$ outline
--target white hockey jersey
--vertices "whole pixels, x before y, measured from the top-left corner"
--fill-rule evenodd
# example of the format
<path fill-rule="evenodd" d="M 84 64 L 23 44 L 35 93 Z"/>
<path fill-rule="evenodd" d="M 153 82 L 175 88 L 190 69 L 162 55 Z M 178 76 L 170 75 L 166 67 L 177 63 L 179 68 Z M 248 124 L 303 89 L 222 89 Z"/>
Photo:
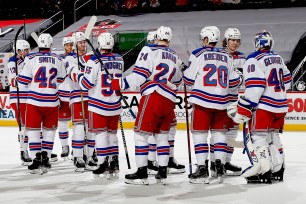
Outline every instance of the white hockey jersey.
<path fill-rule="evenodd" d="M 27 103 L 37 106 L 48 107 L 54 107 L 59 105 L 58 94 L 58 83 L 62 83 L 67 75 L 65 69 L 64 65 L 62 61 L 58 55 L 48 52 L 38 52 L 29 54 L 25 59 L 23 69 L 18 77 L 18 82 L 28 86 Z"/>
<path fill-rule="evenodd" d="M 242 71 L 243 67 L 243 65 L 246 59 L 244 54 L 243 53 L 239 51 L 235 51 L 234 53 L 227 53 L 232 56 L 233 60 L 233 66 L 236 72 L 237 71 Z M 233 89 L 229 90 L 229 99 L 230 103 L 235 102 L 238 100 L 239 87 L 238 85 L 237 89 Z M 243 78 L 240 84 L 241 86 L 243 82 Z"/>
<path fill-rule="evenodd" d="M 134 66 L 133 72 L 129 75 L 123 80 L 125 89 L 130 88 L 134 88 L 140 86 L 141 95 L 147 95 L 155 91 L 161 95 L 175 102 L 177 90 L 177 86 L 182 82 L 182 76 L 180 68 L 182 62 L 174 51 L 166 46 L 156 45 L 149 44 L 149 45 L 143 47 L 140 53 Z"/>
<path fill-rule="evenodd" d="M 257 51 L 249 55 L 243 67 L 243 72 L 245 84 L 245 91 L 244 95 L 248 100 L 252 102 L 252 106 L 272 112 L 278 113 L 283 112 L 287 112 L 288 108 L 287 103 L 287 97 L 286 90 L 290 88 L 291 78 L 290 72 L 284 63 L 284 61 L 281 56 L 276 53 L 272 51 L 264 52 Z"/>
<path fill-rule="evenodd" d="M 88 110 L 96 113 L 102 115 L 108 116 L 119 115 L 121 112 L 121 98 L 119 94 L 112 90 L 109 78 L 104 69 L 102 69 L 99 61 L 94 55 L 87 62 L 85 68 L 84 74 L 79 80 L 80 87 L 84 90 L 88 90 L 89 101 L 88 102 Z M 108 70 L 112 77 L 121 78 L 124 66 L 123 58 L 117 54 L 110 53 L 108 54 L 101 54 L 100 58 L 103 62 L 104 65 Z"/>
<path fill-rule="evenodd" d="M 233 60 L 231 56 L 221 50 L 217 48 L 209 47 L 203 47 L 193 51 L 189 59 L 189 66 L 184 72 L 184 80 L 185 84 L 190 86 L 194 85 L 190 97 L 189 102 L 205 107 L 209 108 L 222 110 L 226 109 L 229 102 L 230 98 L 229 94 L 230 90 L 235 90 L 239 85 L 241 80 L 240 77 L 234 69 L 233 64 Z"/>
<path fill-rule="evenodd" d="M 59 84 L 59 97 L 60 101 L 70 102 L 70 88 L 69 77 L 66 77 L 63 83 Z M 69 54 L 64 54 L 59 56 L 61 57 L 66 69 L 70 67 L 71 66 L 70 62 L 66 59 L 67 56 L 72 55 L 74 54 L 73 53 Z M 66 70 L 67 74 L 69 71 L 70 70 Z"/>
<path fill-rule="evenodd" d="M 10 85 L 10 92 L 9 90 L 10 98 L 10 104 L 15 103 L 17 103 L 17 91 L 15 79 L 16 75 L 16 67 L 15 63 L 17 60 L 18 74 L 20 74 L 23 68 L 24 64 L 24 60 L 19 58 L 17 58 L 14 56 L 13 56 L 9 59 L 8 66 L 8 78 Z M 18 84 L 19 92 L 19 99 L 20 103 L 26 103 L 27 98 L 28 86 L 20 83 Z"/>
<path fill-rule="evenodd" d="M 81 96 L 81 88 L 78 83 L 77 76 L 72 76 L 72 78 L 69 78 L 68 81 L 70 89 L 70 98 L 69 102 L 71 106 L 72 103 L 80 102 L 82 101 Z M 79 69 L 84 70 L 86 62 L 82 56 L 79 57 L 79 65 L 76 53 L 73 53 L 66 56 L 65 61 L 71 63 L 72 63 Z M 88 99 L 88 92 L 87 90 L 83 90 L 82 92 L 83 96 L 83 101 L 87 101 Z"/>

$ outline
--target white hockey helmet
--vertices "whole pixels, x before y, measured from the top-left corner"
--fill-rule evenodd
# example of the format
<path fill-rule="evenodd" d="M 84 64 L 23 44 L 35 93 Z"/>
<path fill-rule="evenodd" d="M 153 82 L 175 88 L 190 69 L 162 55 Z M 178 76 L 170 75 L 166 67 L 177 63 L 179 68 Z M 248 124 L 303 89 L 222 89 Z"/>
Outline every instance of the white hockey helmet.
<path fill-rule="evenodd" d="M 70 43 L 68 44 L 73 43 L 74 43 L 73 39 L 71 38 L 73 37 L 71 37 L 67 36 L 69 37 L 64 37 L 62 43 L 64 47 L 66 43 L 67 44 Z"/>
<path fill-rule="evenodd" d="M 153 43 L 156 38 L 156 36 L 157 32 L 155 31 L 150 31 L 147 36 L 147 42 L 149 43 Z"/>
<path fill-rule="evenodd" d="M 53 43 L 53 39 L 51 35 L 47 33 L 42 33 L 38 38 L 38 47 L 41 48 L 46 48 L 50 49 L 51 48 Z"/>
<path fill-rule="evenodd" d="M 101 49 L 113 49 L 114 44 L 114 40 L 113 36 L 109 33 L 101 33 L 98 37 L 98 41 L 97 39 L 98 44 L 98 48 Z"/>
<path fill-rule="evenodd" d="M 30 44 L 25 40 L 17 40 L 16 45 L 17 52 L 19 50 L 23 52 L 25 49 L 29 49 L 30 51 Z M 13 49 L 15 50 L 15 46 Z"/>
<path fill-rule="evenodd" d="M 261 32 L 256 34 L 254 40 L 254 45 L 255 51 L 257 51 L 261 49 L 261 48 L 265 48 L 268 47 L 270 51 L 272 48 L 273 50 L 274 41 L 272 36 L 269 32 L 264 30 L 264 31 Z"/>
<path fill-rule="evenodd" d="M 217 43 L 219 41 L 220 37 L 220 30 L 215 26 L 207 26 L 205 27 L 201 30 L 200 35 L 201 40 L 204 40 L 207 36 L 208 40 L 208 43 Z"/>
<path fill-rule="evenodd" d="M 166 40 L 170 42 L 172 38 L 172 31 L 170 27 L 166 27 L 162 26 L 161 27 L 157 29 L 156 34 L 156 38 L 159 40 Z"/>
<path fill-rule="evenodd" d="M 76 32 L 72 34 L 72 39 L 75 45 L 76 42 L 78 42 L 86 40 L 85 35 L 83 32 L 79 31 Z"/>
<path fill-rule="evenodd" d="M 225 32 L 224 36 L 227 41 L 230 39 L 234 39 L 241 40 L 241 35 L 240 31 L 236 28 L 228 28 Z"/>

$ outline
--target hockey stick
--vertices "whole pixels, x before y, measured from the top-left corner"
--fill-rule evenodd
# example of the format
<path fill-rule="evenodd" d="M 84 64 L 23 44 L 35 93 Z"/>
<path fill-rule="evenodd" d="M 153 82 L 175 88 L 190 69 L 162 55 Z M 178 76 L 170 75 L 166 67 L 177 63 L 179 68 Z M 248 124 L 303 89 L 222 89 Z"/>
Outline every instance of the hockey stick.
<path fill-rule="evenodd" d="M 31 35 L 34 40 L 38 46 L 38 35 L 34 32 L 32 32 Z"/>
<path fill-rule="evenodd" d="M 21 122 L 20 101 L 20 97 L 18 81 L 15 82 L 17 94 L 17 105 L 16 103 L 18 115 L 17 122 L 18 120 L 19 133 L 21 132 Z M 14 46 L 15 64 L 16 75 L 18 78 L 18 73 L 17 56 L 17 40 L 19 35 L 23 28 L 23 26 L 21 26 L 17 32 L 15 36 L 14 42 Z M 20 148 L 21 152 L 23 149 L 24 139 L 24 135 L 20 134 L 19 134 L 19 138 Z"/>
<path fill-rule="evenodd" d="M 7 34 L 15 30 L 13 29 L 15 28 L 9 28 L 3 32 L 2 33 L 2 29 L 0 29 L 0 37 L 3 37 Z"/>
<path fill-rule="evenodd" d="M 187 87 L 185 83 L 186 82 L 183 82 L 184 88 L 184 99 L 185 105 L 186 119 L 187 135 L 188 150 L 189 166 L 189 170 L 191 176 L 192 173 L 192 167 L 191 150 L 190 134 L 189 121 L 188 107 L 187 91 Z M 182 72 L 183 75 L 183 70 L 184 66 L 187 66 L 183 63 L 181 67 L 183 68 L 181 70 Z"/>
<path fill-rule="evenodd" d="M 90 46 L 91 47 L 94 54 L 99 61 L 101 65 L 104 69 L 108 76 L 112 77 L 107 69 L 104 65 L 102 61 L 96 52 L 96 51 L 93 46 L 89 39 L 91 32 L 91 31 L 93 28 L 97 19 L 97 17 L 96 16 L 92 16 L 87 26 L 85 33 L 85 37 L 87 42 Z M 125 150 L 126 157 L 127 161 L 128 169 L 131 169 L 127 146 L 125 138 L 121 116 L 119 114 L 119 119 L 120 127 L 122 135 L 123 142 Z M 129 107 L 129 110 L 134 119 L 136 118 L 135 114 L 134 114 L 120 91 L 118 91 L 118 92 L 125 103 L 126 106 Z"/>
<path fill-rule="evenodd" d="M 129 157 L 127 146 L 125 136 L 122 122 L 121 115 L 119 115 L 119 120 L 121 131 L 123 143 L 125 151 L 126 157 L 128 168 L 129 169 L 131 169 Z"/>

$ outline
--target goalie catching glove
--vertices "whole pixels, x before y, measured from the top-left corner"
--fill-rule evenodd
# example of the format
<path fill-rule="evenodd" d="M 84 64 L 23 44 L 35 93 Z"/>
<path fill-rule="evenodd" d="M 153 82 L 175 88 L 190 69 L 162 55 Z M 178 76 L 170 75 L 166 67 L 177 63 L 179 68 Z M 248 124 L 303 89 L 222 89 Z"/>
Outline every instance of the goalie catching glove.
<path fill-rule="evenodd" d="M 234 122 L 239 123 L 243 123 L 248 121 L 251 119 L 252 111 L 252 106 L 250 101 L 243 96 L 241 96 L 238 101 L 238 105 L 237 103 L 233 103 L 228 106 L 227 111 L 228 116 L 233 119 Z"/>

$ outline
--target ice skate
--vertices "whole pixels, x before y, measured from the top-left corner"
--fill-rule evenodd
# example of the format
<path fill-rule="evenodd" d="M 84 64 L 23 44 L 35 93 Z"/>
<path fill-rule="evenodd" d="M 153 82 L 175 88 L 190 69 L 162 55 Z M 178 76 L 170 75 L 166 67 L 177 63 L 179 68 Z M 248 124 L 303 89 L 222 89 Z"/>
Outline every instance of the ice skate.
<path fill-rule="evenodd" d="M 226 162 L 224 166 L 225 172 L 227 176 L 240 176 L 242 173 L 242 168 L 232 164 L 230 162 Z"/>
<path fill-rule="evenodd" d="M 158 171 L 157 161 L 156 163 L 156 161 L 152 161 L 148 160 L 148 175 L 156 175 Z"/>
<path fill-rule="evenodd" d="M 144 167 L 137 168 L 139 169 L 134 173 L 132 174 L 126 174 L 125 177 L 125 183 L 129 184 L 142 185 L 147 185 L 149 184 L 148 179 L 147 166 L 144 166 Z"/>
<path fill-rule="evenodd" d="M 272 173 L 273 172 L 269 171 L 263 174 L 247 177 L 246 178 L 248 184 L 254 183 L 255 184 L 272 184 Z"/>
<path fill-rule="evenodd" d="M 52 153 L 51 155 L 50 162 L 54 162 L 58 161 L 58 159 L 57 154 Z"/>
<path fill-rule="evenodd" d="M 114 156 L 113 156 L 110 162 L 109 169 L 110 167 L 110 179 L 118 179 L 119 177 L 119 163 L 118 156 L 116 155 Z"/>
<path fill-rule="evenodd" d="M 272 173 L 272 180 L 275 181 L 283 181 L 284 171 L 285 167 L 284 169 L 284 165 L 282 165 L 282 167 L 278 172 Z"/>
<path fill-rule="evenodd" d="M 177 159 L 175 159 L 172 157 L 169 158 L 168 166 L 167 170 L 169 174 L 174 174 L 185 173 L 186 169 L 185 171 L 185 166 L 181 164 L 178 164 L 176 160 Z"/>
<path fill-rule="evenodd" d="M 26 151 L 21 151 L 20 153 L 21 163 L 23 166 L 27 166 L 31 165 L 32 161 L 33 160 L 29 157 L 27 149 Z"/>
<path fill-rule="evenodd" d="M 97 164 L 92 157 L 89 157 L 89 160 L 86 162 L 85 169 L 91 171 L 96 170 L 98 168 L 97 165 Z"/>
<path fill-rule="evenodd" d="M 209 178 L 208 165 L 207 167 L 208 162 L 206 162 L 206 165 L 198 165 L 196 172 L 195 172 L 190 175 L 189 176 L 189 182 L 195 184 L 209 184 Z"/>
<path fill-rule="evenodd" d="M 75 157 L 74 160 L 74 164 L 76 168 L 76 170 L 74 171 L 79 172 L 84 172 L 85 168 L 85 162 L 82 157 Z"/>
<path fill-rule="evenodd" d="M 29 170 L 31 174 L 41 174 L 41 153 L 39 152 L 40 153 L 36 153 L 36 156 L 33 161 L 31 165 L 28 166 L 28 170 Z"/>
<path fill-rule="evenodd" d="M 166 185 L 167 175 L 167 166 L 159 166 L 158 168 L 158 172 L 155 176 L 155 177 L 157 181 L 157 183 L 159 183 L 165 185 Z"/>
<path fill-rule="evenodd" d="M 41 167 L 42 173 L 47 173 L 50 168 L 51 168 L 51 165 L 49 161 L 48 154 L 46 151 L 43 151 L 41 154 Z"/>
<path fill-rule="evenodd" d="M 216 159 L 215 162 L 215 169 L 217 176 L 218 181 L 219 183 L 223 183 L 224 181 L 225 172 L 224 169 L 224 164 L 222 164 L 220 159 Z"/>
<path fill-rule="evenodd" d="M 65 159 L 64 160 L 64 161 L 68 161 L 70 159 L 68 158 L 70 149 L 68 145 L 65 146 L 63 146 L 62 149 L 61 158 Z"/>
<path fill-rule="evenodd" d="M 94 178 L 109 178 L 109 161 L 108 163 L 109 157 L 107 156 L 102 164 L 98 165 L 98 168 L 97 169 L 93 171 L 93 174 Z"/>
<path fill-rule="evenodd" d="M 217 178 L 217 174 L 215 170 L 215 164 L 216 163 L 212 162 L 210 164 L 210 176 L 213 178 Z"/>

